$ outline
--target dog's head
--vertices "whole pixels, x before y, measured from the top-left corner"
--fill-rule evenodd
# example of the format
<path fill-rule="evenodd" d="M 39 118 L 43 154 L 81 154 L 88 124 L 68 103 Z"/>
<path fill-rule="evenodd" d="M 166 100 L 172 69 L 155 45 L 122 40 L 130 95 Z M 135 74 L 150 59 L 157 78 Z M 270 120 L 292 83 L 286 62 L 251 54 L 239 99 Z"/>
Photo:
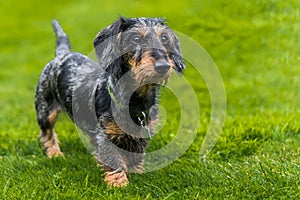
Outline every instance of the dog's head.
<path fill-rule="evenodd" d="M 94 45 L 99 62 L 102 67 L 111 74 L 115 74 L 120 76 L 129 71 L 133 72 L 135 78 L 138 83 L 153 82 L 160 82 L 163 80 L 167 80 L 169 76 L 174 70 L 181 74 L 185 66 L 180 49 L 180 43 L 177 37 L 165 23 L 165 20 L 160 18 L 132 18 L 126 19 L 121 17 L 121 18 L 100 32 L 96 37 L 94 41 Z"/>

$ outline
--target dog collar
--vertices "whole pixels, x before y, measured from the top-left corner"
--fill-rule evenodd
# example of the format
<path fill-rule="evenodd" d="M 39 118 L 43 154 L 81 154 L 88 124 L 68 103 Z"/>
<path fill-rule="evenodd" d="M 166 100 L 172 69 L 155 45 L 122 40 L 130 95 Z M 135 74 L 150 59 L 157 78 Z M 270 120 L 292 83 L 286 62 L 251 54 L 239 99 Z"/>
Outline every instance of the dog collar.
<path fill-rule="evenodd" d="M 119 101 L 113 93 L 113 92 L 110 86 L 109 85 L 108 83 L 107 85 L 107 89 L 110 96 L 113 101 L 117 106 L 118 107 L 123 110 L 127 107 Z"/>
<path fill-rule="evenodd" d="M 112 89 L 109 85 L 108 83 L 107 85 L 107 89 L 110 96 L 113 101 L 117 106 L 123 110 L 127 107 L 129 107 L 120 102 L 117 98 L 113 93 Z M 141 113 L 139 113 L 135 114 L 135 117 L 140 118 L 145 118 L 147 114 L 148 116 L 149 112 L 145 111 L 141 111 Z"/>
<path fill-rule="evenodd" d="M 142 111 L 141 114 L 136 114 L 135 117 L 137 117 L 138 121 L 140 122 L 140 126 L 142 127 L 144 131 L 143 130 L 145 136 L 150 138 L 151 140 L 152 136 L 150 129 L 147 124 L 147 116 L 148 112 L 144 113 L 146 112 Z M 113 101 L 120 109 L 124 110 L 127 107 L 119 101 L 113 93 L 111 88 L 108 83 L 107 85 L 107 89 L 110 96 Z"/>

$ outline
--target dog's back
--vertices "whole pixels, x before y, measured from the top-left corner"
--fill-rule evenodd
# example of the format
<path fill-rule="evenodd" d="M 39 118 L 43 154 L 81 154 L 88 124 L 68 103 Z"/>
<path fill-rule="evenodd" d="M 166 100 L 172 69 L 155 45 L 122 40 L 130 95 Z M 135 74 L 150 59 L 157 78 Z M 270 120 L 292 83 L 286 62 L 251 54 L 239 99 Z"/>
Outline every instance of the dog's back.
<path fill-rule="evenodd" d="M 70 41 L 67 35 L 63 30 L 61 26 L 55 18 L 52 22 L 53 29 L 55 33 L 56 37 L 56 43 L 55 58 L 45 67 L 44 71 L 48 71 L 51 73 L 42 73 L 39 81 L 46 79 L 51 82 L 50 86 L 55 100 L 57 105 L 63 110 L 67 112 L 73 120 L 73 105 L 74 87 L 81 86 L 84 88 L 84 82 L 88 83 L 91 80 L 82 80 L 87 77 L 90 78 L 95 76 L 95 72 L 97 69 L 98 74 L 102 74 L 98 64 L 86 56 L 78 52 L 71 51 L 71 46 Z"/>
<path fill-rule="evenodd" d="M 54 131 L 54 126 L 59 113 L 62 110 L 67 112 L 73 120 L 73 114 L 74 88 L 79 85 L 83 85 L 82 91 L 91 86 L 83 82 L 90 82 L 90 81 L 91 77 L 95 76 L 95 70 L 98 70 L 100 75 L 98 64 L 81 53 L 71 51 L 71 46 L 68 37 L 56 20 L 52 20 L 52 25 L 57 38 L 56 45 L 55 58 L 50 61 L 45 67 L 41 73 L 35 95 L 35 105 L 38 123 L 41 130 L 41 142 L 45 148 L 46 153 L 49 157 L 63 155 L 59 148 L 58 140 Z"/>

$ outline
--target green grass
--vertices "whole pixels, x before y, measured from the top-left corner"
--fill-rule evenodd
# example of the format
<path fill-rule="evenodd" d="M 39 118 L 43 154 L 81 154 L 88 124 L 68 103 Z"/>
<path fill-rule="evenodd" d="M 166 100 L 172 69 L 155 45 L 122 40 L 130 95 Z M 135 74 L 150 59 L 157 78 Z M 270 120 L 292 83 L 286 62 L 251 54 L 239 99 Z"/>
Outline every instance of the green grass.
<path fill-rule="evenodd" d="M 81 1 L 2 1 L 0 3 L 0 44 L 1 48 L 0 69 L 0 199 L 300 199 L 300 193 L 300 72 L 300 3 L 296 0 L 279 1 L 275 0 L 263 1 L 213 0 L 174 2 L 155 0 L 143 3 L 139 1 L 97 1 L 93 0 Z M 129 17 L 148 16 L 162 16 L 167 18 L 171 28 L 187 35 L 199 42 L 208 52 L 216 63 L 222 75 L 227 95 L 227 113 L 222 134 L 217 144 L 204 161 L 199 159 L 199 151 L 210 120 L 210 100 L 206 85 L 189 64 L 185 76 L 189 79 L 198 95 L 201 112 L 200 125 L 197 135 L 192 144 L 182 157 L 163 169 L 141 175 L 135 174 L 130 175 L 130 185 L 125 188 L 108 188 L 102 181 L 103 172 L 96 165 L 92 156 L 85 148 L 79 138 L 75 127 L 66 115 L 62 115 L 56 127 L 66 158 L 48 159 L 43 153 L 38 141 L 38 127 L 35 121 L 35 113 L 33 104 L 34 92 L 39 74 L 46 63 L 54 56 L 54 35 L 50 24 L 53 17 L 58 19 L 71 39 L 74 50 L 89 54 L 92 50 L 92 42 L 97 32 L 115 20 L 121 14 Z M 149 151 L 162 147 L 172 140 L 177 127 L 178 109 L 171 108 L 174 96 L 166 91 L 162 96 L 164 105 L 172 112 L 165 128 L 150 142 Z"/>

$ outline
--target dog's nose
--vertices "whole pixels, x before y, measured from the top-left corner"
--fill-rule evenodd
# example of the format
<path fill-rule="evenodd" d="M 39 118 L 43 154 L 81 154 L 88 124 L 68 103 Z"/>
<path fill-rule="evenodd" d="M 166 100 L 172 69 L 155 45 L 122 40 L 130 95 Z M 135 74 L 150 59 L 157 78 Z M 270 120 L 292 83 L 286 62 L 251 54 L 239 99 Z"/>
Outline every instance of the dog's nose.
<path fill-rule="evenodd" d="M 170 67 L 170 64 L 166 61 L 158 61 L 155 63 L 155 67 L 154 67 L 156 72 L 160 74 L 164 74 L 168 72 Z"/>

